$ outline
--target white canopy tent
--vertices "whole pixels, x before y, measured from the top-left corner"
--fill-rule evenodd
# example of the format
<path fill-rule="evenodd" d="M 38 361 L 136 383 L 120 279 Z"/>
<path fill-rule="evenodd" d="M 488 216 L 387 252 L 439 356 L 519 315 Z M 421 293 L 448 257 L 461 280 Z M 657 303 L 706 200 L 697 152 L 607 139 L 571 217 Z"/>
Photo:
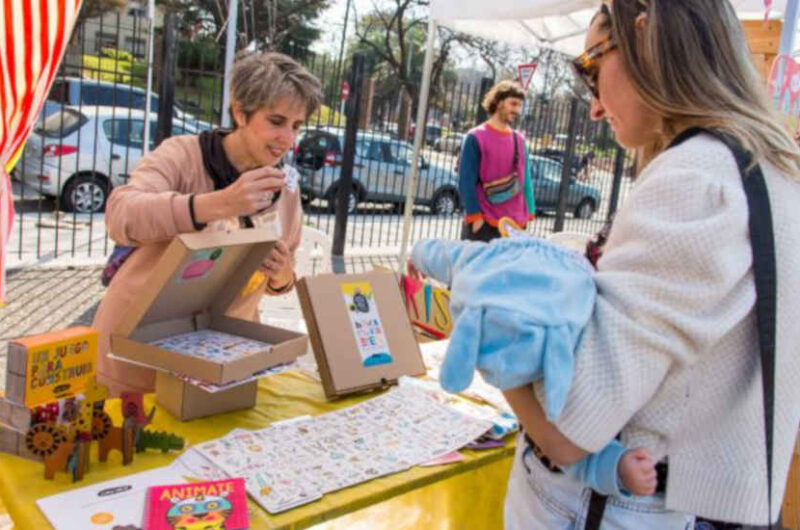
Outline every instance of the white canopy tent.
<path fill-rule="evenodd" d="M 399 268 L 404 268 L 410 234 L 413 205 L 418 178 L 419 161 L 429 94 L 432 59 L 435 43 L 436 27 L 440 25 L 458 31 L 519 46 L 545 46 L 573 55 L 581 53 L 586 32 L 592 17 L 599 7 L 599 0 L 492 0 L 431 0 L 426 51 L 416 121 L 413 161 L 411 176 L 407 184 L 403 230 L 399 259 Z M 781 53 L 791 53 L 794 49 L 799 0 L 773 0 L 769 17 L 784 19 L 784 33 L 781 40 Z M 765 17 L 765 0 L 731 0 L 741 19 L 756 19 Z"/>
<path fill-rule="evenodd" d="M 491 2 L 480 0 L 432 0 L 430 15 L 436 24 L 458 31 L 519 46 L 529 46 L 533 44 L 553 48 L 571 55 L 578 55 L 582 50 L 584 37 L 591 19 L 599 5 L 598 0 L 495 0 Z M 764 0 L 731 0 L 742 18 L 763 18 L 765 10 Z M 770 11 L 771 16 L 781 16 L 785 10 L 786 0 L 775 0 Z"/>

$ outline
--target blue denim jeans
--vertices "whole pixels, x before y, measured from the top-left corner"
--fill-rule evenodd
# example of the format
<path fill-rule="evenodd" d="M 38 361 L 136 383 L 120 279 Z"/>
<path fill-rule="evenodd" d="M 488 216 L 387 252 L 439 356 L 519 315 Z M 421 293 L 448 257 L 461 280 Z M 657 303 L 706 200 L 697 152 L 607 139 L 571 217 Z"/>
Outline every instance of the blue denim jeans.
<path fill-rule="evenodd" d="M 530 450 L 521 435 L 517 442 L 517 450 L 509 481 L 504 510 L 504 526 L 506 530 L 584 530 L 591 490 L 582 483 L 567 475 L 550 472 Z M 629 498 L 609 497 L 601 526 L 601 530 L 691 530 L 694 525 L 694 516 L 666 510 L 663 496 L 657 495 L 650 497 L 633 497 Z"/>

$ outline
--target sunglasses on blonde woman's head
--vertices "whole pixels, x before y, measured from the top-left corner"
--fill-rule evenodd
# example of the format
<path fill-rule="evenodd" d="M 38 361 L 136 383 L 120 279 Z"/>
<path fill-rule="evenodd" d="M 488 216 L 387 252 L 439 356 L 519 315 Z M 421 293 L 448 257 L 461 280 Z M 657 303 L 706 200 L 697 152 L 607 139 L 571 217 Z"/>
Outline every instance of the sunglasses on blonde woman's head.
<path fill-rule="evenodd" d="M 598 80 L 599 74 L 599 60 L 605 55 L 616 48 L 618 43 L 610 36 L 591 47 L 571 62 L 576 75 L 585 85 L 590 91 L 594 98 L 599 98 Z"/>

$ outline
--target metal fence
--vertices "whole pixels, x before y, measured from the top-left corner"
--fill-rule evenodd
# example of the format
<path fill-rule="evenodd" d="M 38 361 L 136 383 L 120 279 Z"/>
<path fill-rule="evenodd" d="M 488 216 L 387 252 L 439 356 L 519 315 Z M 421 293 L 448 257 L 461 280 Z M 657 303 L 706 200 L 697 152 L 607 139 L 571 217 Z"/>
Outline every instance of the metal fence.
<path fill-rule="evenodd" d="M 13 174 L 17 215 L 8 254 L 11 265 L 63 257 L 101 259 L 114 247 L 105 230 L 103 209 L 110 190 L 126 181 L 141 157 L 146 135 L 152 149 L 159 138 L 173 134 L 194 134 L 219 125 L 222 116 L 223 54 L 215 41 L 193 40 L 181 35 L 173 42 L 169 31 L 156 32 L 153 91 L 150 116 L 144 116 L 149 26 L 146 19 L 115 13 L 77 27 L 46 106 Z M 406 187 L 410 174 L 412 116 L 416 113 L 414 100 L 367 72 L 354 78 L 351 63 L 303 52 L 295 56 L 323 82 L 324 106 L 309 119 L 286 161 L 300 169 L 306 224 L 342 239 L 346 253 L 360 252 L 372 254 L 397 252 L 401 241 Z M 528 231 L 538 235 L 564 230 L 592 233 L 600 229 L 623 198 L 630 182 L 624 169 L 630 164 L 605 125 L 589 121 L 586 103 L 578 100 L 542 100 L 531 96 L 519 124 L 531 158 L 538 212 Z M 415 202 L 411 241 L 429 237 L 457 238 L 463 217 L 458 189 L 457 160 L 463 134 L 486 118 L 478 105 L 491 80 L 473 84 L 450 83 L 432 94 Z M 335 216 L 334 199 L 346 164 L 345 116 L 359 124 L 352 151 L 353 183 L 344 215 Z M 350 81 L 349 110 L 343 113 L 342 82 Z M 173 111 L 158 103 L 174 98 Z"/>

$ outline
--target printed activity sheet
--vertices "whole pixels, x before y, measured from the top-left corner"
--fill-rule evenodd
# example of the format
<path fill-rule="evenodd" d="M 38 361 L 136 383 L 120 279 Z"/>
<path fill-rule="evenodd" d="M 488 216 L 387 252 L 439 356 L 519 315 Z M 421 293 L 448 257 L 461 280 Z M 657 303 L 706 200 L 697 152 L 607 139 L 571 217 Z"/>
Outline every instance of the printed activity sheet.
<path fill-rule="evenodd" d="M 502 391 L 486 383 L 480 372 L 476 371 L 472 383 L 462 394 L 471 398 L 478 399 L 487 403 L 499 410 L 503 412 L 511 413 L 511 410 L 504 397 Z M 427 372 L 427 376 L 437 381 L 439 378 L 440 368 L 444 360 L 450 339 L 420 344 L 420 349 Z"/>
<path fill-rule="evenodd" d="M 191 447 L 181 455 L 170 465 L 68 491 L 40 499 L 36 503 L 56 530 L 85 530 L 89 528 L 99 530 L 113 530 L 117 528 L 141 528 L 145 507 L 145 499 L 148 488 L 160 484 L 168 484 L 202 480 L 222 480 L 229 477 Z"/>
<path fill-rule="evenodd" d="M 271 344 L 256 340 L 208 329 L 176 335 L 151 342 L 152 345 L 184 355 L 216 362 L 230 362 L 270 348 Z"/>
<path fill-rule="evenodd" d="M 305 420 L 279 423 L 258 431 L 234 430 L 225 437 L 203 443 L 196 447 L 197 451 L 232 477 L 245 477 L 248 493 L 270 513 L 277 513 L 318 499 L 325 494 L 382 476 L 394 473 L 451 453 L 479 437 L 492 427 L 492 422 L 467 416 L 440 403 L 428 393 L 416 387 L 394 389 L 383 395 L 350 407 Z"/>

